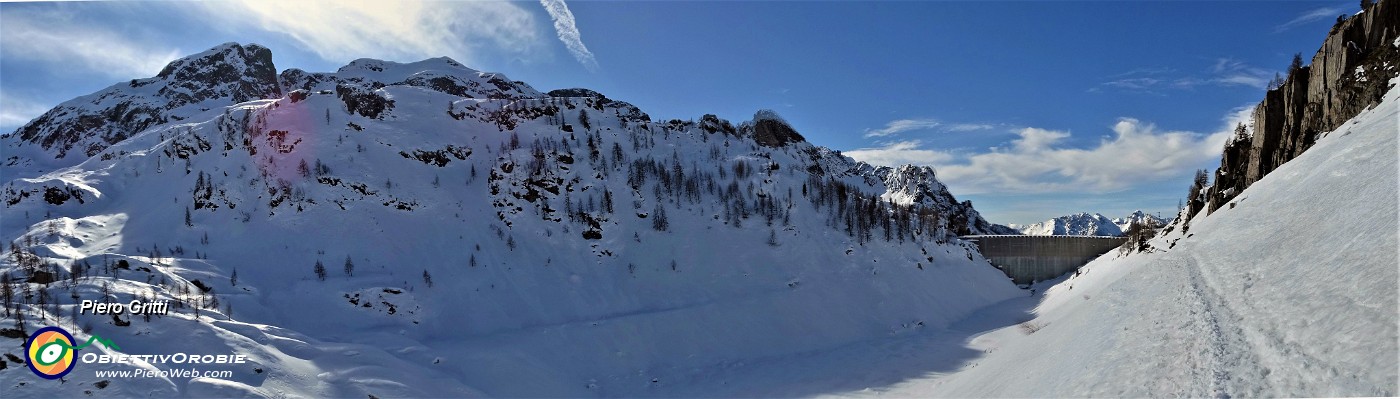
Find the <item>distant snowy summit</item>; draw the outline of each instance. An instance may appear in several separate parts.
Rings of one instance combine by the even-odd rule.
[[[1026,225],[1013,224],[1008,226],[1026,235],[1059,235],[1082,236],[1123,236],[1134,222],[1139,222],[1147,224],[1153,227],[1160,227],[1166,224],[1166,220],[1138,210],[1125,217],[1111,219],[1099,213],[1080,213],[1058,217],[1043,222]]]
[[[1144,224],[1153,228],[1159,228],[1166,225],[1169,221],[1160,217],[1148,214],[1140,210],[1138,210],[1125,217],[1115,218],[1111,221],[1118,226],[1120,230],[1126,233],[1131,225],[1136,222]]]

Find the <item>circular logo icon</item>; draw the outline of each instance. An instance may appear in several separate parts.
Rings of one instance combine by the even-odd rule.
[[[67,331],[61,328],[52,326],[39,329],[32,334],[27,342],[27,362],[29,367],[36,375],[48,379],[58,379],[69,373],[73,368],[75,362],[74,339]]]

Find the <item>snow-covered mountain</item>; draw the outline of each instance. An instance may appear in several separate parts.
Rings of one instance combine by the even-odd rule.
[[[269,50],[255,45],[227,44],[174,62],[155,78],[135,80],[69,101],[4,137],[1,234],[10,249],[0,269],[24,295],[0,326],[30,331],[47,324],[112,339],[124,354],[239,353],[252,360],[217,378],[102,379],[94,370],[165,369],[163,364],[79,364],[66,383],[39,380],[18,363],[0,372],[8,396],[83,396],[83,391],[146,396],[637,396],[658,394],[740,365],[948,326],[977,309],[1023,294],[956,235],[1007,233],[948,192],[928,167],[876,168],[810,143],[771,110],[736,124],[707,114],[698,120],[655,121],[635,106],[583,88],[542,92],[500,74],[475,71],[444,57],[405,64],[361,58],[333,73],[275,72]],[[120,302],[153,298],[176,301],[171,315],[151,319],[74,314],[79,299]],[[0,337],[9,354],[22,342],[20,330]]]
[[[39,161],[38,168],[54,168],[74,165],[146,129],[168,123],[178,123],[200,113],[247,101],[280,97],[277,72],[272,62],[271,50],[255,44],[245,46],[229,43],[170,63],[154,77],[115,84],[105,89],[64,102],[14,132],[4,136],[3,144],[7,154],[5,166],[31,166],[34,161]]]
[[[1116,219],[1110,219],[1099,213],[1080,213],[1053,218],[1043,222],[1026,225],[1009,225],[1024,235],[1061,235],[1084,236],[1120,236],[1124,233]]]
[[[1145,213],[1140,210],[1138,210],[1125,217],[1116,218],[1112,219],[1112,223],[1118,227],[1120,231],[1126,233],[1131,225],[1136,222],[1155,228],[1165,226],[1168,221],[1153,215]]]

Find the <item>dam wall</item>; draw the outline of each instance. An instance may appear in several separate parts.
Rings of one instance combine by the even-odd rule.
[[[1122,245],[1127,239],[1123,237],[1072,236],[990,235],[965,236],[961,239],[975,243],[984,257],[1010,277],[1018,284],[1026,284],[1051,279],[1075,270],[1095,258]]]

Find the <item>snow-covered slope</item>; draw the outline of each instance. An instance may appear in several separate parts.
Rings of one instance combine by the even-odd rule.
[[[1042,222],[1023,226],[1017,225],[1009,226],[1018,230],[1024,235],[1061,235],[1084,236],[1122,236],[1123,232],[1117,223],[1101,214],[1078,213],[1055,218]]]
[[[1197,215],[1187,233],[1177,230],[1154,241],[1155,252],[1124,257],[1105,256],[1050,288],[1033,319],[972,338],[969,347],[988,353],[949,375],[914,378],[880,392],[894,396],[1008,397],[1307,397],[1394,396],[1400,393],[1397,298],[1397,148],[1400,90],[1391,89],[1379,106],[1366,111],[1320,139],[1312,149],[1274,171],[1209,216]]]
[[[127,354],[240,353],[253,360],[226,378],[114,379],[102,389],[92,371],[169,365],[80,365],[65,384],[37,379],[19,364],[0,371],[6,397],[82,396],[86,390],[129,395],[362,397],[447,396],[656,396],[748,362],[828,349],[873,339],[943,329],[975,310],[1023,294],[955,235],[994,232],[969,203],[957,201],[927,168],[873,168],[807,142],[775,114],[765,111],[738,125],[707,115],[699,121],[653,121],[636,107],[581,88],[541,92],[497,74],[477,72],[442,57],[414,63],[358,60],[334,73],[282,72],[278,94],[265,99],[222,97],[123,131],[124,139],[112,141],[81,135],[54,141],[96,151],[91,158],[57,169],[27,162],[6,166],[0,234],[15,250],[0,263],[0,271],[21,280],[48,271],[64,283],[15,282],[15,289],[33,293],[20,308],[27,331],[53,324],[115,340]],[[125,302],[151,296],[188,305],[151,320],[72,314],[75,298]],[[4,139],[7,151],[22,147],[53,159],[63,148],[24,138],[24,132],[52,130],[43,117]],[[123,105],[85,99],[137,96],[120,85],[73,101],[102,114]],[[0,338],[11,354],[22,340]],[[0,327],[12,327],[18,318],[4,315]],[[164,99],[144,98],[159,110]],[[69,150],[63,161],[86,154]]]

